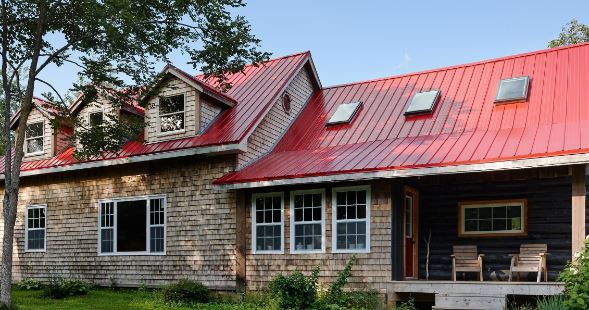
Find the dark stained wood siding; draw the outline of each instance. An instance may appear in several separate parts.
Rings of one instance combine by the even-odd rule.
[[[469,179],[458,181],[441,178],[432,184],[420,186],[420,222],[421,236],[427,236],[430,229],[432,233],[431,242],[430,279],[451,279],[451,245],[478,245],[479,253],[485,253],[484,272],[485,279],[489,279],[493,272],[500,274],[509,270],[510,260],[509,253],[517,253],[521,243],[546,243],[551,254],[548,258],[549,280],[555,280],[559,272],[571,257],[571,179],[567,176],[545,179],[539,178],[471,183]],[[528,237],[479,237],[457,238],[457,210],[459,201],[477,200],[528,199]],[[420,278],[425,278],[425,243],[421,237],[420,244]]]

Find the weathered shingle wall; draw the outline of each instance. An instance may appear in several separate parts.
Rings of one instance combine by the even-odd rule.
[[[201,97],[201,104],[200,127],[199,132],[201,135],[222,111],[222,107],[218,104],[213,103],[206,99]]]
[[[235,288],[235,192],[219,190],[212,187],[212,181],[231,170],[234,165],[234,156],[222,157],[186,158],[122,167],[102,168],[98,170],[53,176],[33,177],[25,180],[20,194],[19,209],[15,238],[14,271],[15,279],[34,278],[46,280],[55,275],[76,277],[107,286],[112,278],[120,286],[159,285],[185,278],[195,279],[211,287],[230,289]],[[165,194],[167,198],[167,252],[165,256],[98,256],[98,199],[104,199],[155,194]],[[24,209],[27,204],[47,204],[47,251],[43,253],[24,253]]]
[[[287,88],[285,92],[289,94],[291,101],[291,108],[289,113],[285,112],[282,105],[282,93],[274,103],[272,107],[260,124],[254,131],[248,140],[248,151],[238,156],[238,169],[240,169],[268,153],[283,135],[300,112],[311,96],[314,90],[314,85],[308,69],[305,66],[295,77]]]
[[[314,254],[290,254],[290,192],[284,191],[285,202],[284,217],[284,254],[252,254],[252,243],[251,196],[247,199],[250,203],[246,205],[247,222],[246,255],[246,274],[248,289],[257,289],[266,287],[272,279],[280,273],[290,273],[296,271],[301,271],[308,275],[317,266],[321,267],[321,282],[331,282],[344,267],[347,261],[353,254],[340,254],[332,253],[332,221],[331,194],[332,186],[318,185],[304,189],[317,189],[324,188],[326,192],[326,217],[325,221],[326,229],[326,253]],[[369,287],[377,289],[384,288],[386,283],[391,279],[391,253],[390,249],[391,241],[391,202],[390,183],[383,181],[376,181],[371,183],[371,246],[370,253],[355,254],[359,261],[352,267],[352,276],[349,281],[349,287]],[[368,183],[358,183],[353,185],[365,185]],[[270,192],[282,191],[280,189],[274,189]]]

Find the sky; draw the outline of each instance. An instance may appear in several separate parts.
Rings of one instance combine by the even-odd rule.
[[[272,53],[273,58],[310,50],[321,81],[326,86],[390,76],[544,49],[550,40],[556,38],[564,25],[574,18],[589,25],[589,1],[501,0],[428,1],[340,0],[249,0],[246,7],[234,11],[250,20],[254,34],[262,40],[261,49]],[[77,79],[75,66],[65,66],[61,68],[53,67],[43,74],[44,78],[52,80],[59,91],[65,93]],[[198,73],[191,65],[187,65],[188,57],[177,51],[169,56],[175,65],[189,72]],[[36,89],[37,94],[48,90],[41,86]]]

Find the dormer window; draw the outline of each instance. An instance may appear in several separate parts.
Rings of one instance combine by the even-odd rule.
[[[495,101],[497,103],[511,101],[518,101],[527,99],[528,95],[529,81],[529,76],[524,76],[522,77],[517,77],[513,78],[503,79],[500,82]]]
[[[101,126],[103,123],[104,119],[103,112],[99,111],[100,112],[93,112],[89,113],[88,117],[89,119],[89,126],[92,127]]]
[[[168,97],[161,97],[159,101],[159,117],[160,133],[169,133],[177,131],[182,131],[185,127],[185,97],[182,93],[181,95],[177,95]]]
[[[42,122],[38,122],[27,124],[25,135],[25,155],[32,155],[39,154],[43,153],[44,149],[43,141],[44,133],[44,122],[40,121]]]

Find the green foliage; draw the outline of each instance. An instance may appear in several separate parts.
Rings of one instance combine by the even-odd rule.
[[[561,32],[558,38],[550,41],[548,47],[553,48],[561,46],[576,44],[584,42],[589,42],[589,26],[578,22],[576,19],[573,19],[563,27]]]
[[[52,279],[49,283],[44,290],[45,296],[51,298],[55,299],[59,299],[72,296],[78,296],[85,295],[91,290],[91,285],[81,280],[77,279],[67,279],[60,278],[56,279]]]
[[[578,309],[585,309],[589,308],[589,282],[589,239],[584,240],[584,247],[574,255],[574,260],[568,264],[560,274],[558,280],[565,283],[565,290],[564,303],[568,308],[573,310]]]
[[[537,305],[537,310],[564,310],[568,309],[564,302],[564,300],[562,296],[550,296],[539,299]]]
[[[339,273],[336,279],[330,286],[325,297],[324,296],[325,301],[329,304],[337,304],[341,302],[343,293],[343,287],[347,284],[348,280],[351,275],[351,271],[352,267],[357,261],[356,256],[352,256],[348,261],[345,266],[343,271]]]
[[[20,290],[40,290],[44,288],[45,288],[45,284],[42,282],[38,280],[34,279],[25,279],[15,284],[15,287]]]
[[[162,289],[162,295],[165,301],[176,304],[180,304],[207,303],[209,300],[209,292],[208,288],[201,283],[196,281],[188,280],[182,280],[178,282],[170,285]]]
[[[352,308],[355,309],[378,309],[383,308],[383,301],[381,297],[377,291],[353,291],[342,294],[342,300],[339,304],[345,304],[345,308],[348,309]]]
[[[408,300],[403,302],[396,308],[399,310],[416,310],[415,302],[413,297],[412,297]]]
[[[279,297],[280,301],[279,306],[280,309],[310,309],[314,304],[317,298],[318,277],[319,277],[320,268],[316,267],[309,277],[305,277],[301,272],[296,272],[286,276],[280,273],[270,284],[270,289],[272,293]]]

